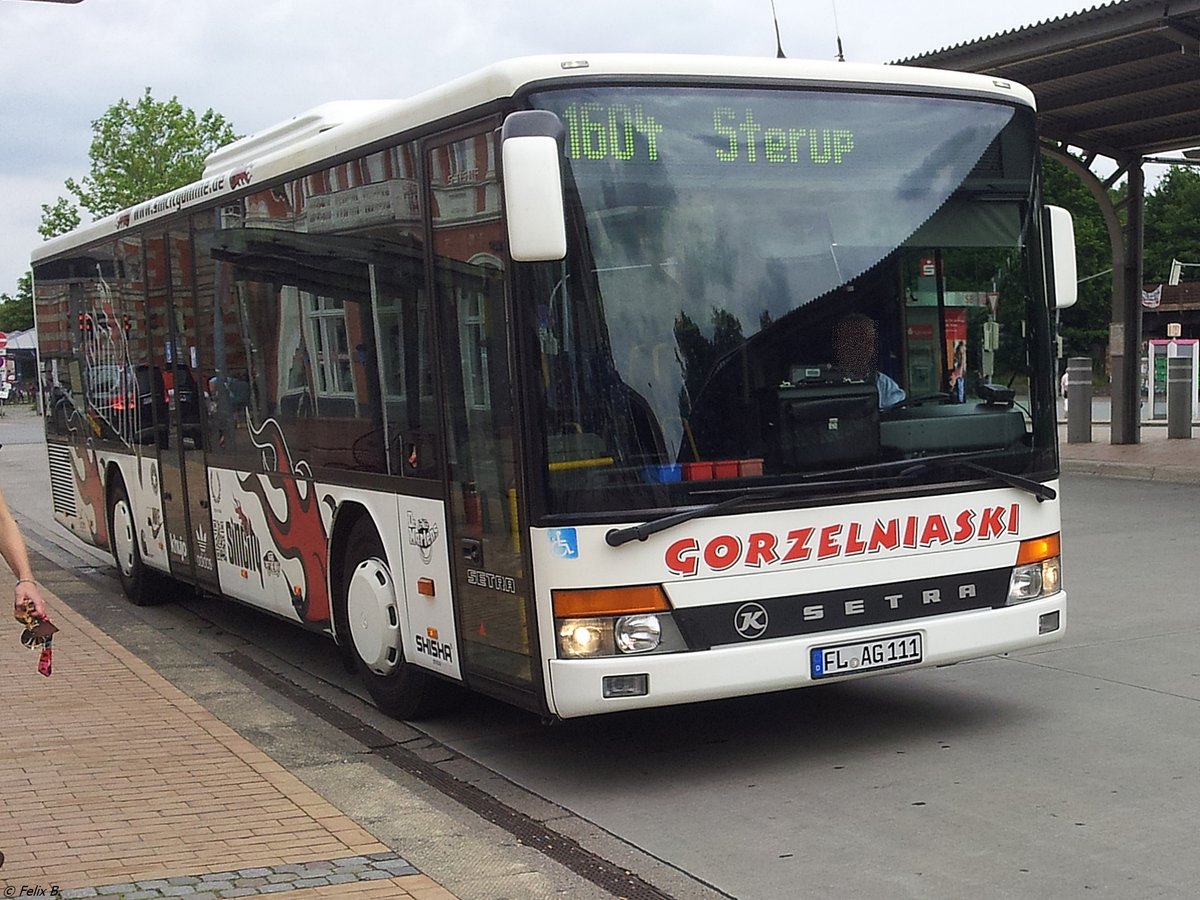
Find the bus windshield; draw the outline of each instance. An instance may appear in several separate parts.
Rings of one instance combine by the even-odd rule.
[[[1049,321],[1042,277],[1033,112],[1029,109],[980,99],[820,90],[624,86],[542,91],[530,103],[558,114],[565,125],[569,250],[564,261],[525,266],[515,282],[532,362],[527,368],[547,514],[627,512],[686,506],[718,498],[723,491],[813,480],[823,472],[853,472],[845,491],[897,470],[874,463],[960,453],[1013,474],[1052,475],[1056,467]],[[918,480],[971,479],[970,471],[916,466]]]

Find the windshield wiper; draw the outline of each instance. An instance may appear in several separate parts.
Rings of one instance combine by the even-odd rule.
[[[961,460],[957,464],[976,471],[1003,482],[1013,487],[1024,490],[1034,495],[1039,502],[1055,499],[1058,495],[1054,489],[1038,481],[993,468],[973,461]]]
[[[753,500],[772,500],[783,494],[806,492],[834,487],[840,488],[855,485],[850,479],[796,482],[783,485],[770,485],[746,488],[727,498],[680,512],[649,520],[639,525],[611,529],[604,537],[609,546],[617,547],[635,540],[644,541],[651,535],[689,521],[731,509]],[[724,491],[711,490],[702,492],[706,494],[725,493]]]
[[[977,472],[1016,488],[1027,491],[1035,496],[1039,502],[1056,499],[1058,493],[1052,488],[1038,481],[991,467],[965,457],[977,455],[972,451],[950,454],[879,464],[879,468],[907,464],[910,468],[901,474],[909,474],[913,471],[925,468],[938,469],[957,466]],[[878,466],[860,466],[858,471],[870,471]]]
[[[830,470],[823,470],[800,476],[804,479],[817,478],[824,478],[837,475],[856,475],[879,472],[885,472],[891,469],[918,469],[926,467],[928,463],[947,461],[955,461],[968,457],[977,455],[977,451],[962,451],[960,452],[909,459],[901,459],[860,465]],[[902,471],[901,475],[907,474],[906,470]]]
[[[813,473],[812,477],[822,477],[821,481],[802,481],[789,485],[746,489],[726,499],[647,521],[638,525],[611,529],[604,536],[609,546],[618,547],[635,540],[645,541],[649,536],[695,519],[705,517],[731,509],[749,500],[770,499],[792,491],[853,484],[848,480],[827,480],[826,475],[854,475],[900,469],[897,477],[904,477],[922,469],[946,467],[941,464],[962,466],[1033,494],[1040,501],[1055,499],[1057,494],[1054,489],[1037,481],[993,468],[964,458],[976,455],[974,450],[915,459],[897,460]]]
[[[644,541],[651,535],[697,518],[703,517],[732,508],[751,498],[761,498],[763,495],[748,489],[726,499],[647,521],[639,525],[610,529],[605,536],[606,543],[613,547],[617,547],[635,540]]]

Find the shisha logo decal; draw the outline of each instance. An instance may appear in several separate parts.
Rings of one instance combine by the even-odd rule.
[[[408,527],[410,544],[417,547],[424,563],[429,564],[432,560],[432,549],[438,538],[438,528],[436,524],[431,524],[428,519],[424,518],[417,519],[410,510],[408,514]]]
[[[226,520],[225,525],[225,535],[221,550],[228,563],[242,570],[241,575],[247,580],[251,571],[259,573],[262,586],[261,544],[253,529],[253,525],[244,511],[239,500],[235,499],[235,512],[239,521]]]

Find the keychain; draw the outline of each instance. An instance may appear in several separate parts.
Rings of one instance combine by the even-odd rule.
[[[38,668],[39,673],[48,678],[52,672],[52,637],[59,630],[49,619],[38,614],[32,603],[27,602],[24,606],[15,610],[15,618],[25,626],[21,636],[22,644],[31,649],[40,649]]]

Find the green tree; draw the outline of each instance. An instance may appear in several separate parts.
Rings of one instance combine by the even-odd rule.
[[[1172,166],[1146,197],[1144,216],[1144,279],[1147,283],[1167,282],[1172,259],[1195,263],[1200,262],[1200,173],[1190,167]],[[1184,278],[1196,279],[1196,269],[1184,269]]]
[[[69,177],[64,184],[78,205],[61,196],[53,205],[43,205],[43,220],[39,232],[49,238],[79,224],[79,206],[97,219],[200,179],[205,158],[216,149],[238,138],[226,118],[210,109],[199,115],[182,105],[175,96],[167,101],[154,100],[149,86],[135,104],[123,98],[92,123],[91,170],[79,181]]]
[[[45,240],[72,230],[81,224],[80,216],[78,207],[66,198],[61,196],[52,204],[42,204],[42,220],[38,230]]]
[[[1111,246],[1103,216],[1092,193],[1078,176],[1057,161],[1043,157],[1043,176],[1044,194],[1047,202],[1071,211],[1075,235],[1078,278],[1085,279],[1079,286],[1079,296],[1076,305],[1061,312],[1059,334],[1063,339],[1065,356],[1090,356],[1098,362],[1104,359],[1112,313],[1112,274],[1103,274],[1113,266]],[[1115,203],[1123,197],[1126,188],[1122,186],[1111,191]]]
[[[33,327],[34,321],[31,273],[27,273],[18,280],[17,296],[12,297],[7,294],[0,294],[0,331],[8,332],[24,330]]]

